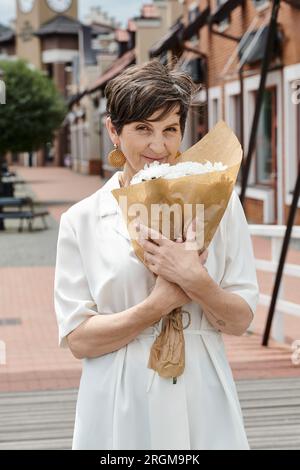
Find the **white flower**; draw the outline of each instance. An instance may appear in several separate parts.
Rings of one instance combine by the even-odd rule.
[[[167,163],[160,163],[156,161],[150,164],[145,164],[144,169],[140,170],[131,180],[131,184],[135,184],[139,183],[143,181],[154,179],[161,177],[163,177],[166,173],[167,172],[170,165]]]
[[[131,180],[131,184],[137,184],[146,181],[159,178],[170,179],[175,179],[183,176],[187,176],[201,174],[216,171],[223,171],[227,169],[227,166],[222,164],[222,162],[217,162],[213,163],[209,161],[205,163],[193,162],[181,162],[174,165],[170,165],[169,163],[162,163],[162,164],[157,161],[150,164],[146,164],[143,169],[138,172]]]

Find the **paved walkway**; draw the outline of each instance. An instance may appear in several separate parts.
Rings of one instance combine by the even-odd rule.
[[[0,450],[62,450],[71,448],[77,391],[73,389],[54,391],[40,391],[36,392],[0,394]],[[274,450],[283,449],[300,449],[300,378],[296,379],[244,380],[237,383],[238,392],[243,413],[245,426],[251,449],[270,449]],[[20,422],[22,422],[22,426],[20,430]]]
[[[28,181],[29,185],[19,189],[33,195],[49,208],[51,215],[49,219],[49,230],[30,233],[15,233],[15,222],[9,222],[7,231],[0,234],[1,251],[0,256],[0,340],[6,344],[7,365],[0,365],[0,392],[69,389],[78,387],[81,366],[68,350],[62,350],[57,347],[57,329],[53,303],[53,288],[56,242],[59,221],[61,213],[72,204],[96,191],[103,183],[100,178],[80,175],[74,173],[67,169],[55,168],[17,168],[18,173]],[[270,342],[270,348],[260,347],[261,335],[265,320],[266,310],[259,306],[254,323],[254,334],[238,338],[225,336],[226,347],[234,375],[238,379],[288,377],[300,377],[300,367],[292,364],[290,347]],[[285,323],[288,344],[294,339],[300,339],[300,322],[291,317]],[[270,258],[270,242],[264,238],[253,237],[255,253],[261,257]],[[285,276],[285,290],[289,299],[300,304],[300,290],[291,278]],[[272,281],[269,275],[258,273],[261,291],[265,293],[271,293]],[[289,261],[300,263],[300,251],[292,248],[289,252]]]
[[[14,168],[29,184],[18,186],[16,195],[30,195],[47,207],[51,215],[48,219],[49,230],[17,233],[15,221],[6,222],[7,231],[0,233],[1,254],[0,252],[0,339],[6,343],[6,365],[0,365],[0,391],[38,390],[77,387],[79,382],[81,367],[80,362],[75,359],[68,350],[59,349],[57,345],[57,329],[53,301],[53,293],[54,271],[58,230],[61,213],[73,204],[96,191],[104,183],[98,177],[78,175],[66,169],[58,168]],[[39,228],[41,222],[37,220],[34,226]]]

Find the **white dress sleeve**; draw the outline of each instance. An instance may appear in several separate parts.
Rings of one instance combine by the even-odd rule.
[[[254,254],[250,234],[246,217],[238,195],[234,189],[229,204],[225,227],[225,270],[220,285],[225,290],[237,294],[243,298],[248,303],[254,315],[256,310],[259,296],[259,290],[257,280]]]
[[[86,276],[84,271],[78,244],[74,230],[68,218],[68,213],[63,213],[61,217],[58,237],[54,286],[54,305],[58,324],[59,336],[59,345],[62,347],[67,347],[66,336],[92,315],[98,314],[97,307],[91,295]]]

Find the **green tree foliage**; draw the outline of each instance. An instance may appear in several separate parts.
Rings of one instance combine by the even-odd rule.
[[[53,139],[54,133],[60,126],[67,112],[63,97],[60,95],[51,79],[47,77],[39,71],[30,69],[25,61],[17,60],[19,61],[0,61],[0,68],[4,73],[4,80],[6,87],[6,104],[0,106],[0,153],[4,154],[8,151],[17,152],[30,152],[38,149]]]

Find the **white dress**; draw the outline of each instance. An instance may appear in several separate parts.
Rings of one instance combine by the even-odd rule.
[[[171,379],[163,378],[147,366],[151,346],[161,327],[161,321],[154,327],[149,327],[125,347],[97,358],[83,360],[83,368],[78,396],[73,444],[73,449],[121,450],[158,450],[245,449],[249,448],[235,386],[224,348],[222,336],[208,321],[197,303],[192,302],[183,307],[191,313],[191,325],[184,331],[186,363],[183,375],[179,376],[176,385]],[[62,216],[59,231],[55,277],[55,307],[59,328],[59,342],[62,347],[67,347],[66,336],[90,316],[116,313],[132,307],[147,297],[154,284],[154,276],[134,254],[127,229],[111,189],[119,187],[117,171],[105,185],[93,194],[69,208]],[[234,191],[219,227],[209,247],[206,267],[211,277],[225,290],[236,293],[246,300],[254,313],[258,299],[258,290],[253,252],[246,219],[238,195]]]

